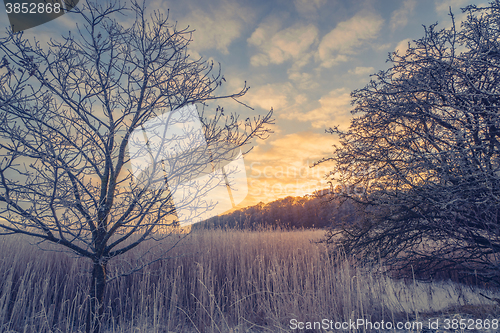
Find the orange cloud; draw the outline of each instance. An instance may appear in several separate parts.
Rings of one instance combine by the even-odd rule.
[[[328,186],[325,179],[325,174],[331,170],[331,165],[325,164],[310,168],[317,161],[331,155],[335,139],[332,135],[307,132],[301,132],[287,135],[270,142],[268,148],[258,146],[245,157],[249,190],[249,194],[242,206],[255,204],[261,201],[266,202],[289,196],[300,196],[312,193],[316,190],[324,188]]]
[[[328,128],[337,125],[343,127],[347,127],[351,118],[350,110],[352,110],[350,93],[346,88],[334,89],[328,94],[319,99],[320,107],[304,113],[300,112],[292,112],[282,115],[283,118],[289,119],[293,119],[306,122],[306,121],[310,122],[314,128]]]

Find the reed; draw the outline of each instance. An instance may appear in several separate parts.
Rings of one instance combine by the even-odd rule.
[[[170,259],[155,262],[136,273],[115,279],[108,284],[106,294],[106,332],[198,332],[202,333],[229,332],[271,332],[290,331],[290,320],[295,319],[302,322],[326,319],[338,321],[360,318],[372,320],[407,320],[462,307],[477,308],[484,317],[486,311],[498,311],[490,304],[474,288],[452,283],[439,282],[429,283],[395,281],[384,275],[358,267],[342,255],[333,256],[325,246],[314,242],[324,235],[323,231],[313,230],[291,231],[234,231],[215,230],[193,232],[168,254]],[[90,262],[60,252],[42,251],[25,237],[2,237],[0,243],[0,332],[82,332],[88,295],[87,285],[90,275]],[[126,271],[138,256],[136,251],[110,263],[108,275],[113,276]],[[173,235],[168,242],[154,249],[171,246],[182,235]],[[152,251],[140,260],[146,261],[155,255]],[[494,295],[486,290],[481,290],[488,295]],[[143,244],[143,249],[153,244]]]

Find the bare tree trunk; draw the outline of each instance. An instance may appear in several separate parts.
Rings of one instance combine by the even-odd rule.
[[[89,305],[87,313],[86,328],[86,333],[99,333],[101,328],[101,323],[103,318],[104,308],[103,304],[104,300],[104,294],[106,283],[106,262],[100,262],[96,261],[93,266],[92,277],[90,291],[90,296]]]

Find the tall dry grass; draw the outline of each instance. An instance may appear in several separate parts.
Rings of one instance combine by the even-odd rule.
[[[355,267],[346,258],[329,256],[326,246],[312,242],[324,236],[322,231],[258,231],[202,231],[191,234],[169,253],[171,259],[156,262],[137,273],[113,280],[107,285],[106,300],[106,332],[288,332],[291,318],[300,321],[319,321],[325,318],[336,321],[363,318],[371,320],[392,320],[415,319],[426,313],[437,312],[457,306],[470,306],[486,302],[473,289],[455,284],[438,283],[424,284],[413,281],[409,283],[394,281],[384,276]],[[29,240],[23,237],[1,237],[0,242],[0,332],[78,332],[84,330],[90,263],[59,252],[41,251],[35,246],[27,245]],[[110,263],[108,275],[112,276],[126,270],[138,255],[135,251]],[[173,235],[168,243],[154,250],[159,251],[178,241],[179,235]]]

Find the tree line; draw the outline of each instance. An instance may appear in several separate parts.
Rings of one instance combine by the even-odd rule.
[[[230,229],[254,230],[267,229],[280,229],[284,230],[305,229],[317,228],[321,229],[330,227],[333,222],[350,224],[360,219],[359,213],[354,202],[346,202],[339,206],[340,200],[334,200],[326,201],[323,197],[311,195],[297,197],[288,197],[280,199],[267,203],[260,202],[259,204],[233,211],[227,214],[213,217],[203,222],[192,225],[192,230],[211,229],[215,228]]]

